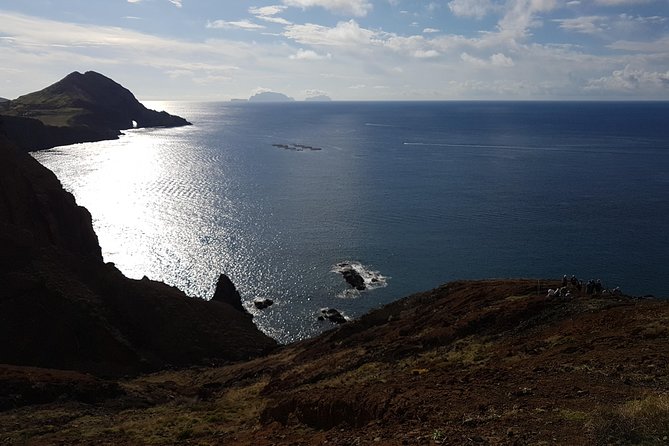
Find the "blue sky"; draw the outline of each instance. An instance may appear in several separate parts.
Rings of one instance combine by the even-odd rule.
[[[248,0],[0,0],[0,96],[10,98],[45,87],[73,71],[95,70],[110,77],[132,90],[141,99],[225,100],[248,97],[259,91],[277,91],[299,99],[324,93],[337,100],[532,99],[669,99],[669,0]]]

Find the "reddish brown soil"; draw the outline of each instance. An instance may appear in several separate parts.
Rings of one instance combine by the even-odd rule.
[[[104,401],[87,401],[74,392],[48,404],[33,404],[0,413],[0,440],[7,444],[216,444],[234,445],[477,444],[511,445],[664,444],[669,431],[669,306],[665,301],[607,296],[581,296],[573,300],[547,299],[544,292],[558,283],[530,280],[456,282],[401,300],[313,339],[284,347],[269,356],[229,366],[170,371],[121,381]]]

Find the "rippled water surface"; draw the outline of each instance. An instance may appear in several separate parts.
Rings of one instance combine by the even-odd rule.
[[[272,298],[276,305],[256,314],[255,321],[266,333],[285,342],[310,336],[329,326],[315,320],[321,307],[335,307],[352,317],[402,296],[460,278],[517,277],[560,277],[566,273],[585,279],[600,277],[607,286],[620,286],[629,293],[669,296],[666,272],[669,256],[669,103],[330,103],[240,104],[168,102],[146,105],[184,116],[195,125],[176,129],[132,130],[116,141],[62,147],[35,154],[91,212],[105,257],[133,279],[145,276],[178,286],[192,296],[211,297],[218,273],[228,273],[249,305],[254,298]],[[343,278],[333,271],[339,262],[357,262],[385,279],[387,286],[358,294],[349,292]],[[310,146],[321,150],[290,150],[273,144]]]

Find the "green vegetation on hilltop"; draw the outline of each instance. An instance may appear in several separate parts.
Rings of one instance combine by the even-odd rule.
[[[150,110],[140,103],[131,92],[112,80],[96,72],[89,71],[83,74],[74,72],[52,85],[41,90],[4,103],[0,108],[0,129],[12,140],[24,149],[37,150],[53,146],[114,138],[123,130],[135,127],[176,127],[190,124],[186,119],[163,112]]]

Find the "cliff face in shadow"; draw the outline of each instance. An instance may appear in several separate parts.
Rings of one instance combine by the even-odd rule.
[[[139,102],[130,91],[112,80],[96,72],[89,71],[84,74],[73,72],[58,82],[40,91],[28,94],[11,101],[0,103],[0,130],[24,150],[37,150],[67,144],[117,138],[122,130],[138,127],[173,127],[189,125],[188,121],[180,117],[148,109]]]
[[[0,115],[0,131],[6,135],[19,147],[26,151],[41,150],[59,146],[87,142],[93,142],[118,138],[119,132],[113,129],[95,128],[84,126],[55,126],[47,125],[37,119],[16,116]]]
[[[126,279],[112,264],[103,263],[100,247],[91,225],[91,216],[84,208],[77,206],[72,195],[64,191],[55,175],[0,135],[0,321],[0,363],[80,370],[105,375],[113,375],[154,370],[167,366],[244,359],[258,355],[274,347],[275,342],[260,332],[247,314],[226,303],[190,298],[175,288],[154,281]],[[212,272],[213,281],[219,272]]]

